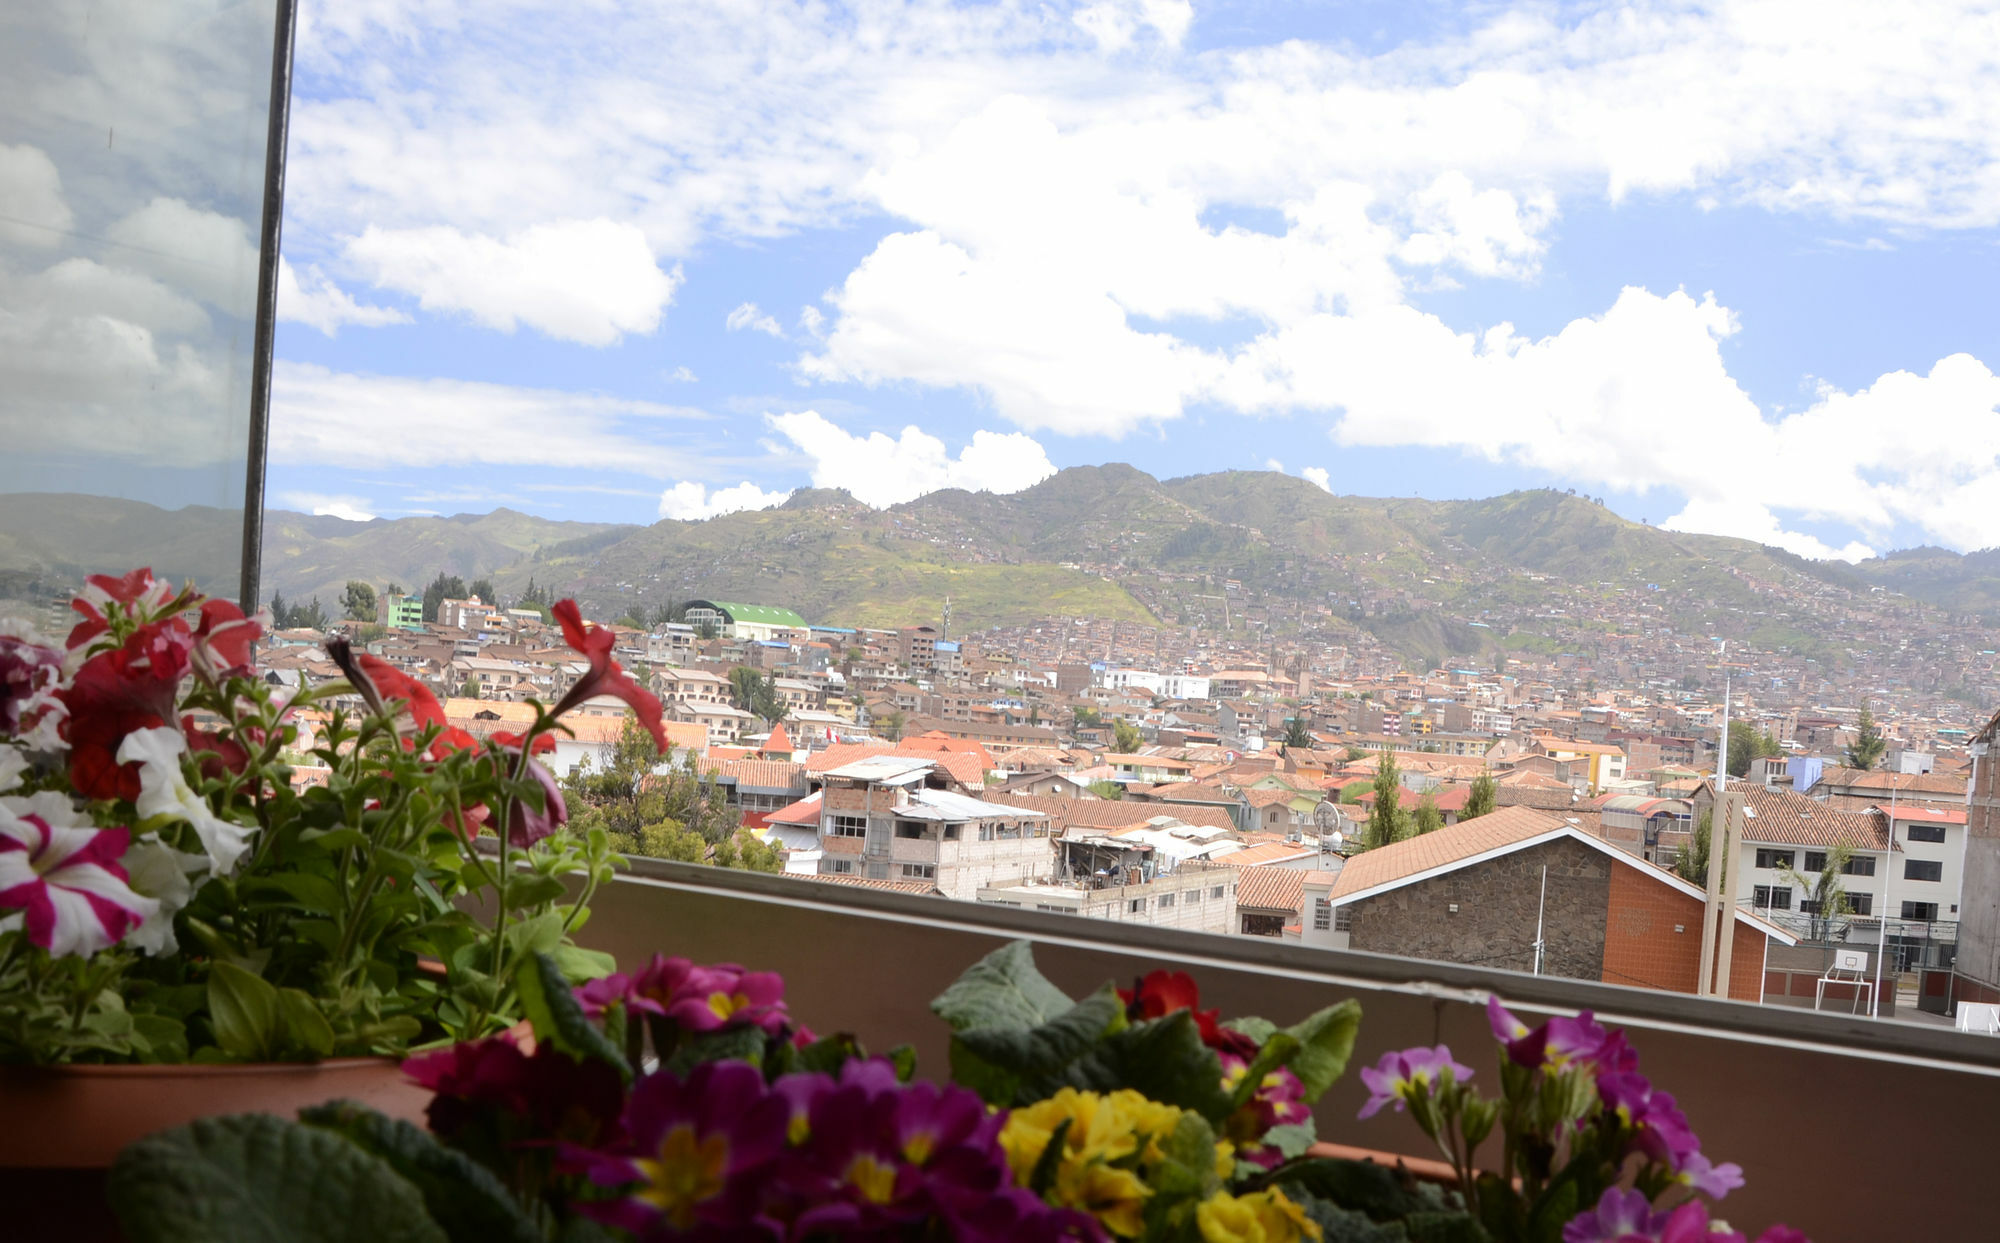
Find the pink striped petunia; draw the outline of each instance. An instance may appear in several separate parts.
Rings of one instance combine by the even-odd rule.
[[[157,912],[158,903],[131,890],[121,861],[131,836],[126,828],[101,829],[77,817],[66,795],[43,791],[25,798],[0,798],[0,911],[17,911],[29,941],[55,955],[89,955],[114,944]]]

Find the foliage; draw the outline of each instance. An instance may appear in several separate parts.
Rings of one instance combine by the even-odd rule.
[[[1865,770],[1873,769],[1881,760],[1887,750],[1887,739],[1877,725],[1869,706],[1865,701],[1861,707],[1857,721],[1855,742],[1846,748],[1844,756],[1847,766]]]
[[[1375,849],[1409,836],[1409,827],[1400,806],[1399,768],[1392,752],[1385,748],[1379,752],[1379,764],[1372,787],[1375,796],[1361,839],[1362,849]]]
[[[359,580],[348,580],[342,599],[343,608],[347,619],[363,622],[374,622],[377,616],[377,599],[375,590],[370,583]]]
[[[1304,717],[1295,716],[1287,719],[1285,732],[1281,743],[1288,752],[1293,749],[1310,750],[1315,745]]]
[[[469,586],[468,597],[475,597],[487,604],[497,607],[499,603],[498,593],[491,579],[487,578],[475,578]]]
[[[1417,835],[1427,834],[1442,827],[1443,821],[1433,793],[1427,792],[1422,795],[1414,819],[1413,832]]]
[[[464,599],[469,593],[463,580],[457,576],[447,576],[442,571],[424,588],[422,620],[427,623],[434,623],[439,620],[442,602],[446,599]]]
[[[908,719],[902,710],[894,710],[878,718],[875,723],[876,732],[884,739],[891,742],[900,741]]]
[[[1106,778],[1091,782],[1087,788],[1100,799],[1115,801],[1124,799],[1125,791],[1123,784]]]
[[[1703,888],[1707,887],[1709,863],[1711,855],[1712,811],[1704,810],[1698,816],[1689,841],[1677,848],[1670,868],[1683,879]]]
[[[257,677],[252,654],[262,626],[226,603],[171,588],[139,570],[123,579],[94,578],[66,653],[16,638],[0,639],[0,661],[28,661],[32,680],[5,679],[13,729],[0,730],[0,838],[67,847],[71,861],[26,885],[0,885],[0,1062],[263,1061],[397,1053],[419,1042],[483,1037],[518,1017],[515,975],[530,954],[566,946],[614,864],[604,832],[566,830],[564,809],[533,753],[547,743],[556,713],[540,707],[523,737],[483,742],[444,728],[443,711],[427,688],[335,639],[327,647],[348,680],[282,692]],[[293,784],[301,756],[324,771],[314,783]],[[58,888],[84,886],[102,901],[71,904]],[[496,852],[470,842],[490,825],[502,831]],[[308,710],[325,723],[309,736],[298,721]]]
[[[1760,733],[1746,722],[1733,719],[1730,723],[1727,768],[1729,775],[1736,777],[1747,776],[1755,759],[1783,756],[1783,747],[1769,733]]]
[[[1822,869],[1810,876],[1786,865],[1778,870],[1786,881],[1802,890],[1801,908],[1809,917],[1809,940],[1830,940],[1834,920],[1846,912],[1847,893],[1843,879],[1844,870],[1854,855],[1854,845],[1843,838],[1827,849]]]
[[[693,753],[657,749],[653,739],[635,718],[628,716],[617,738],[597,757],[586,755],[562,782],[562,790],[571,809],[572,827],[585,832],[602,829],[613,849],[626,853],[700,863],[712,848],[732,840],[742,820],[713,779],[698,772]]]
[[[1141,737],[1138,729],[1125,719],[1116,719],[1112,722],[1113,736],[1111,750],[1116,753],[1129,754],[1138,751],[1141,744]]]
[[[1496,783],[1490,770],[1484,769],[1474,781],[1468,794],[1465,806],[1460,815],[1461,822],[1487,814],[1494,810],[1496,802]]]
[[[787,709],[776,688],[774,676],[767,676],[752,668],[740,666],[731,670],[729,677],[732,701],[736,707],[760,717],[768,727],[786,717]]]
[[[331,620],[316,596],[304,604],[286,601],[281,593],[274,593],[268,608],[271,615],[273,628],[278,630],[303,629],[323,631],[329,626]]]

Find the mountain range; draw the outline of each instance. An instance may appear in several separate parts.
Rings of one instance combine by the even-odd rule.
[[[1568,611],[1578,598],[1641,593],[1687,629],[1734,625],[1797,644],[1839,643],[1856,598],[1901,601],[1919,612],[2000,619],[2000,549],[1961,554],[1926,546],[1855,564],[1810,561],[1746,540],[1677,533],[1626,520],[1585,498],[1545,489],[1464,502],[1341,496],[1281,473],[1232,471],[1160,481],[1127,465],[1071,468],[1011,495],[946,490],[878,511],[837,490],[801,490],[778,508],[645,526],[552,521],[513,511],[359,522],[273,510],[265,515],[264,590],[336,606],[348,578],[418,589],[437,573],[492,580],[508,598],[534,585],[579,598],[589,615],[614,618],[697,597],[788,605],[815,623],[885,626],[937,619],[949,595],[955,632],[1068,615],[1151,624],[1255,627],[1269,632],[1365,630],[1416,660],[1503,643],[1507,629],[1480,621]],[[140,503],[54,493],[0,495],[0,592],[47,597],[85,572],[141,564],[233,594],[238,525],[234,512],[196,506],[170,512]]]

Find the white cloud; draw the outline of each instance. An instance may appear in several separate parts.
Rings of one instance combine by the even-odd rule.
[[[733,487],[717,489],[711,493],[699,481],[681,481],[660,493],[658,514],[661,518],[679,520],[700,520],[738,511],[767,509],[783,504],[790,496],[791,492],[767,492],[746,481]]]
[[[1185,0],[1102,0],[1077,12],[1072,19],[1076,26],[1089,35],[1103,51],[1113,53],[1127,49],[1149,32],[1169,46],[1179,46],[1193,18],[1192,5]]]
[[[896,439],[878,431],[855,437],[813,410],[767,416],[770,425],[811,461],[811,481],[815,487],[844,488],[859,501],[881,509],[944,488],[1005,493],[1020,491],[1056,473],[1041,445],[1029,436],[977,430],[956,458],[950,456],[943,441],[913,426],[905,427]]]
[[[726,328],[730,331],[753,330],[781,338],[785,335],[782,327],[774,317],[762,312],[755,302],[746,301],[733,309],[726,317]]]
[[[59,172],[47,153],[35,146],[0,144],[0,240],[34,248],[49,248],[64,241],[64,234],[71,229],[75,218],[63,196]]]
[[[1786,530],[1769,508],[1754,501],[1719,499],[1694,499],[1680,513],[1663,524],[1666,529],[1751,539],[1810,559],[1860,561],[1876,555],[1876,550],[1855,540],[1837,549],[1807,533]]]
[[[816,307],[809,304],[802,307],[799,317],[799,323],[802,329],[813,337],[823,337],[824,314]]]
[[[420,379],[340,373],[318,365],[279,361],[274,377],[271,451],[274,462],[339,467],[463,467],[474,464],[539,466],[639,474],[665,479],[690,474],[700,464],[694,456],[662,443],[662,430],[708,418],[699,411],[603,395],[443,379]]]
[[[1327,469],[1319,467],[1305,467],[1300,472],[1300,476],[1324,490],[1330,492],[1332,491],[1329,473]]]
[[[289,491],[280,494],[277,498],[279,504],[317,516],[330,516],[356,522],[373,521],[378,515],[371,511],[372,505],[366,498],[350,495],[333,495],[309,492]]]
[[[634,225],[601,218],[532,224],[503,238],[467,233],[448,225],[400,230],[370,226],[345,246],[344,256],[378,286],[414,295],[427,311],[462,312],[485,326],[511,333],[521,323],[554,338],[594,346],[615,345],[624,335],[653,333],[682,279],[679,268],[664,272],[655,260],[644,233]]]
[[[673,382],[695,382],[698,378],[695,372],[686,365],[679,365],[666,377]]]
[[[344,324],[371,327],[410,322],[408,314],[394,308],[359,304],[315,266],[305,267],[303,276],[287,261],[281,258],[278,283],[277,312],[280,320],[307,324],[332,338]]]

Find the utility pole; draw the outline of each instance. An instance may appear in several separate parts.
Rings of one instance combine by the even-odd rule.
[[[939,639],[948,639],[952,615],[951,602],[948,594],[944,597],[941,627]]]
[[[1736,826],[1743,800],[1741,793],[1731,793],[1726,790],[1731,698],[1731,671],[1726,660],[1726,641],[1722,641],[1719,651],[1725,670],[1725,690],[1715,780],[1715,799],[1711,814],[1711,834],[1697,994],[1727,996],[1729,967],[1733,945],[1733,898],[1726,883],[1736,852]]]

